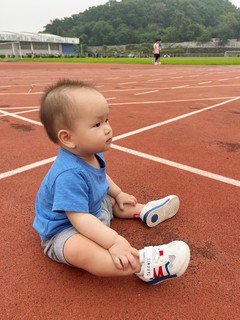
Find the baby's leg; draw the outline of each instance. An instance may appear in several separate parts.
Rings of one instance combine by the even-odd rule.
[[[188,245],[182,241],[174,241],[165,245],[145,247],[145,248],[139,251],[139,258],[136,258],[137,267],[133,270],[130,266],[124,270],[120,270],[116,268],[108,251],[87,238],[79,234],[75,234],[66,241],[64,248],[64,256],[67,261],[74,266],[85,270],[94,275],[104,277],[125,276],[135,274],[141,279],[151,285],[157,284],[169,279],[174,279],[181,276],[186,270],[189,264],[190,258],[190,251]]]
[[[121,218],[131,218],[138,217],[146,223],[149,227],[153,227],[166,220],[173,217],[177,213],[179,209],[179,198],[175,195],[170,195],[158,200],[148,202],[148,203],[143,205],[138,203],[134,206],[127,204],[124,205],[124,210],[120,209],[117,203],[113,202],[113,211],[115,216]]]
[[[75,234],[69,238],[66,242],[64,246],[64,256],[67,262],[74,266],[85,270],[94,275],[99,276],[107,277],[118,276],[124,276],[133,274],[139,272],[141,268],[140,262],[138,257],[135,258],[137,267],[133,270],[130,266],[123,270],[117,269],[108,250],[105,249],[89,239],[79,234]]]
[[[124,205],[124,210],[121,210],[117,204],[116,203],[113,207],[113,211],[114,215],[115,216],[119,218],[130,218],[139,217],[140,213],[144,207],[146,205],[138,203],[135,206],[127,204]]]

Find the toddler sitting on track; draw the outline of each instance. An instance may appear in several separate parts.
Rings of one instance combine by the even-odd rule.
[[[109,149],[111,145],[113,134],[108,118],[109,114],[108,104],[102,94],[93,87],[83,82],[64,79],[49,87],[41,99],[40,118],[50,139],[60,146],[58,156],[43,181],[38,192],[35,205],[36,214],[33,225],[40,236],[42,248],[47,256],[55,261],[83,269],[94,275],[101,276],[125,276],[135,274],[149,284],[156,284],[182,275],[188,267],[190,256],[189,246],[184,241],[174,241],[168,244],[156,246],[147,246],[140,250],[133,247],[126,239],[110,228],[110,223],[114,216],[121,218],[131,218],[138,217],[150,227],[154,227],[165,220],[172,217],[177,213],[179,206],[179,200],[177,196],[171,195],[159,200],[151,201],[146,204],[140,204],[134,196],[126,193],[107,175],[103,153]]]

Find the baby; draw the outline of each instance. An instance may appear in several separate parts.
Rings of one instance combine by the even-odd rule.
[[[55,261],[83,269],[96,276],[125,276],[135,274],[149,284],[156,284],[165,280],[181,276],[187,269],[190,258],[190,251],[188,245],[182,241],[174,241],[168,244],[156,246],[147,246],[140,250],[133,247],[126,239],[111,228],[110,223],[114,216],[127,219],[138,217],[151,228],[176,214],[179,208],[179,200],[177,196],[173,195],[143,204],[139,203],[134,196],[124,192],[106,173],[106,166],[103,153],[110,149],[113,135],[109,120],[109,108],[106,100],[103,95],[90,85],[79,81],[63,79],[48,88],[41,99],[40,114],[41,121],[50,139],[59,146],[59,154],[43,181],[38,192],[35,205],[36,214],[33,226],[40,235],[42,248],[47,256]]]

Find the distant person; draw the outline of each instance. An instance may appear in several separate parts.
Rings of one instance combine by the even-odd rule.
[[[161,46],[161,39],[156,39],[154,44],[153,45],[153,50],[154,58],[153,62],[156,66],[157,65],[161,64],[160,60]]]
[[[40,112],[40,118],[50,139],[59,146],[58,156],[44,179],[37,194],[35,206],[36,214],[33,225],[41,239],[41,244],[45,254],[52,260],[72,266],[83,269],[94,275],[107,277],[124,276],[135,274],[144,281],[150,284],[156,284],[182,275],[187,269],[190,257],[189,245],[182,241],[174,241],[168,244],[156,246],[147,246],[140,250],[136,249],[123,237],[110,227],[110,223],[114,216],[121,218],[139,218],[150,227],[154,227],[165,220],[172,217],[177,213],[179,206],[179,198],[173,195],[141,205],[134,196],[124,192],[106,173],[106,164],[102,153],[109,150],[113,136],[112,129],[109,123],[109,108],[105,97],[93,87],[83,82],[64,79],[48,88],[41,99]]]

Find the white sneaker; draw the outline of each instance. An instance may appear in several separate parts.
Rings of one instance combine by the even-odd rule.
[[[179,198],[175,195],[171,195],[159,200],[148,202],[143,208],[140,214],[140,218],[150,227],[153,227],[166,220],[174,216],[177,212],[179,208]]]
[[[185,242],[181,241],[174,241],[168,244],[157,246],[152,246],[146,247],[139,251],[139,255],[140,263],[142,263],[141,271],[136,274],[139,278],[151,285],[159,284],[161,282],[178,277],[184,274],[189,264],[190,260],[190,251],[189,247]]]

